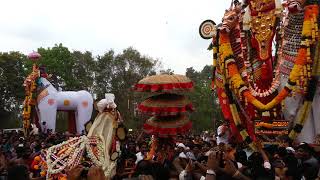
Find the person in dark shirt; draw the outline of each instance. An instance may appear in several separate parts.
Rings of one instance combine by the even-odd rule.
[[[317,159],[313,156],[314,152],[313,148],[308,144],[306,143],[302,143],[298,146],[296,156],[298,159],[300,163],[300,165],[304,178],[308,180],[309,179],[313,179],[317,178],[319,169],[319,163]]]

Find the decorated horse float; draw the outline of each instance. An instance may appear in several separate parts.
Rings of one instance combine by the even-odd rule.
[[[49,129],[54,132],[56,128],[56,119],[57,111],[63,111],[68,112],[69,116],[68,120],[69,128],[69,132],[74,133],[82,133],[85,129],[85,125],[91,118],[93,107],[93,100],[92,95],[88,92],[83,90],[81,91],[59,91],[48,81],[49,77],[42,66],[39,67],[36,62],[41,58],[40,54],[36,52],[28,54],[28,58],[34,62],[32,71],[26,78],[23,85],[25,89],[25,97],[23,111],[23,125],[26,135],[30,134],[31,125],[36,126],[43,131],[47,131]]]
[[[204,21],[199,27],[200,35],[205,39],[211,39],[209,49],[213,51],[214,76],[212,86],[217,92],[221,108],[225,119],[231,123],[232,134],[240,141],[244,141],[252,147],[257,137],[270,142],[276,142],[283,137],[288,137],[293,141],[313,143],[315,136],[320,133],[320,112],[318,108],[320,102],[319,89],[320,58],[319,53],[320,46],[319,41],[319,0],[290,0],[283,2],[279,0],[246,0],[242,2],[234,0],[229,8],[225,12],[222,22],[218,25],[211,20]]]

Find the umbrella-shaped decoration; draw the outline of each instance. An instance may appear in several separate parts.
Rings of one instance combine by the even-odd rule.
[[[138,107],[139,111],[147,115],[154,116],[170,116],[185,113],[188,111],[193,111],[193,107],[191,102],[184,96],[183,95],[171,94],[161,94],[159,95],[153,96],[148,98],[141,103]]]
[[[176,116],[156,117],[157,116],[152,117],[146,121],[146,122],[143,126],[143,130],[148,134],[156,135],[158,137],[166,137],[175,136],[178,134],[183,134],[187,132],[191,129],[192,126],[192,122],[190,121],[186,115],[178,115],[180,116]]]
[[[153,92],[151,93],[160,92],[172,92],[170,93],[176,92],[180,92],[191,91],[193,88],[193,83],[188,77],[181,75],[173,75],[164,74],[160,75],[156,75],[147,77],[141,80],[135,85],[134,90],[138,92]]]
[[[28,54],[28,58],[34,62],[38,61],[41,57],[41,55],[37,52],[34,51]]]
[[[153,116],[144,123],[143,129],[145,133],[155,135],[155,137],[161,137],[168,138],[176,136],[178,134],[185,134],[190,130],[192,126],[192,122],[188,118],[187,111],[192,111],[193,109],[191,102],[182,94],[189,92],[193,89],[193,82],[187,77],[183,75],[174,75],[162,74],[147,77],[139,81],[135,86],[135,91],[140,92],[150,93],[153,95],[145,99],[138,107],[140,112],[146,115]]]

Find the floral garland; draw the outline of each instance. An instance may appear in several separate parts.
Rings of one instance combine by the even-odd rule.
[[[316,42],[318,30],[317,23],[318,9],[318,5],[308,5],[305,9],[305,17],[303,25],[302,36],[306,38],[301,42],[301,47],[298,52],[295,63],[290,73],[288,81],[285,86],[273,100],[266,104],[264,104],[254,97],[249,88],[245,84],[240,74],[234,59],[229,37],[228,38],[228,34],[221,33],[220,38],[220,57],[224,61],[220,62],[222,69],[226,70],[225,74],[229,77],[230,84],[239,96],[243,95],[249,103],[253,104],[253,105],[260,110],[266,111],[271,109],[284,100],[290,93],[294,88],[295,84],[302,84],[306,93],[307,89],[307,82],[302,79],[310,78],[311,74],[311,70],[312,60],[310,56],[310,46]],[[301,74],[301,69],[304,71]]]
[[[307,91],[305,95],[305,100],[301,108],[299,109],[297,122],[296,123],[294,127],[289,134],[289,138],[292,140],[294,140],[301,132],[303,128],[304,123],[308,116],[312,107],[313,98],[314,98],[317,86],[316,87],[318,80],[316,77],[318,72],[320,68],[319,66],[320,60],[320,56],[319,52],[320,48],[320,42],[318,42],[315,53],[314,58],[313,66],[311,76],[308,80],[308,84]]]
[[[76,164],[75,162],[77,157],[82,155],[83,154],[79,155],[80,151],[84,149],[85,145],[86,144],[82,143],[85,139],[82,137],[76,137],[74,138],[73,138],[68,141],[63,142],[55,146],[53,146],[48,149],[46,157],[48,170],[47,171],[48,175],[60,173],[67,167],[68,163],[70,163],[70,165]],[[72,153],[73,152],[72,156],[65,162],[62,160],[64,159]],[[59,157],[55,155],[56,153],[62,155]],[[73,144],[71,143],[75,141],[77,141]],[[76,146],[81,146],[79,147]]]
[[[29,131],[31,123],[31,119],[32,105],[33,107],[36,103],[36,92],[37,86],[36,82],[38,78],[39,76],[40,78],[40,72],[37,66],[34,63],[33,68],[33,70],[29,76],[28,74],[28,76],[24,82],[25,90],[25,95],[26,93],[25,99],[23,105],[24,105],[23,112],[23,126],[26,136],[28,133],[28,129]]]
[[[147,154],[146,160],[153,160],[151,159],[155,156],[158,144],[158,142],[156,138],[156,137],[153,136],[152,138],[152,142],[150,150]]]
[[[317,40],[318,36],[317,17],[319,12],[318,5],[308,5],[305,9],[305,16],[303,26],[302,36],[304,37],[297,55],[295,63],[290,73],[288,81],[284,88],[280,92],[273,100],[266,104],[264,104],[255,98],[250,91],[250,90],[245,84],[238,70],[233,54],[229,37],[227,33],[220,33],[219,41],[220,45],[219,47],[220,59],[220,68],[225,70],[224,75],[228,78],[230,86],[240,97],[243,95],[246,101],[252,104],[257,108],[261,110],[269,110],[284,100],[294,88],[296,84],[304,85],[304,91],[311,101],[306,100],[300,110],[299,119],[294,129],[290,132],[289,137],[292,139],[296,137],[299,132],[301,132],[304,121],[310,110],[315,90],[314,84],[315,78],[311,78],[311,69],[313,61],[311,57],[310,48]],[[236,105],[232,99],[232,95],[229,94],[230,102],[230,109],[234,122],[238,128],[243,139],[254,149],[254,144],[247,132],[242,126],[238,111]]]
[[[55,146],[50,147],[47,151],[46,158],[47,173],[47,177],[54,176],[58,174],[63,174],[63,171],[67,168],[71,168],[79,164],[82,156],[85,150],[86,150],[89,159],[97,166],[108,168],[106,175],[111,173],[111,169],[115,166],[115,162],[109,167],[103,167],[104,160],[103,144],[99,138],[94,136],[89,138],[85,136],[80,137],[76,137],[69,140],[61,143]],[[97,146],[97,151],[93,152],[91,145],[94,144]],[[64,176],[60,176],[63,178]]]
[[[45,162],[41,157],[42,156],[35,156],[31,165],[31,169],[38,170],[40,170],[40,175],[41,177],[45,177],[47,173],[46,174],[47,168],[47,166]]]
[[[244,127],[243,129],[242,123],[237,108],[236,103],[232,95],[232,93],[229,87],[229,85],[226,81],[225,87],[225,91],[229,100],[229,106],[234,123],[238,129],[243,140],[253,149],[255,149],[255,148],[254,144],[247,131]],[[234,59],[232,50],[228,34],[220,32],[219,41],[220,47],[219,45],[220,62],[220,66],[221,70],[225,69],[225,65],[229,66],[230,68],[234,67],[238,67],[237,66]],[[236,79],[240,79],[242,80],[241,76],[238,72],[237,74],[230,78]],[[230,77],[231,74],[227,71],[223,72],[225,73],[224,77]],[[232,60],[232,65],[231,63]]]

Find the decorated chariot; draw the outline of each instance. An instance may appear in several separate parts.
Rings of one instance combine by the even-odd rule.
[[[230,121],[233,134],[240,141],[244,141],[252,146],[257,136],[269,142],[275,142],[284,137],[288,136],[291,140],[297,140],[312,143],[316,135],[320,133],[320,114],[318,110],[319,102],[319,63],[320,59],[319,52],[319,0],[290,0],[282,2],[281,0],[246,0],[242,2],[234,0],[229,9],[225,11],[222,22],[217,25],[211,20],[204,21],[200,26],[200,34],[203,38],[212,40],[209,47],[213,52],[214,77],[211,85],[217,92],[220,104],[225,120]]]

